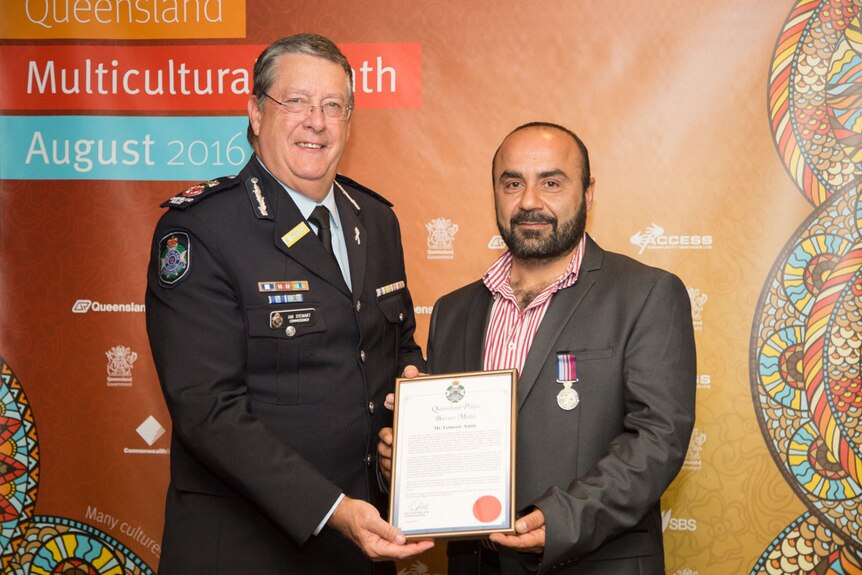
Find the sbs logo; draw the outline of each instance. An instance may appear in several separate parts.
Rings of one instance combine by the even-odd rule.
[[[672,517],[672,509],[668,509],[661,512],[662,524],[662,531],[664,532],[669,530],[674,531],[690,531],[692,532],[697,530],[697,521],[692,518],[685,519],[687,518]]]

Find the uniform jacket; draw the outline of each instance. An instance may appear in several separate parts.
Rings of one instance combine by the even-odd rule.
[[[516,507],[523,513],[535,506],[543,511],[546,522],[546,544],[543,557],[501,551],[503,574],[519,574],[538,569],[541,573],[578,574],[664,574],[660,496],[682,466],[693,425],[696,375],[695,351],[689,296],[677,276],[641,264],[625,256],[604,251],[586,235],[586,250],[577,283],[556,293],[534,339],[518,383],[518,420],[516,454]],[[429,367],[434,374],[482,369],[484,338],[493,296],[480,280],[439,299],[433,311],[428,345]],[[579,405],[569,412],[557,405],[557,396],[563,386],[557,382],[557,352],[575,353],[577,366]],[[477,574],[470,564],[478,549],[476,542],[450,543],[450,575]]]
[[[348,290],[335,259],[327,253],[282,186],[253,157],[238,176],[198,185],[166,202],[171,208],[159,221],[154,235],[146,301],[148,334],[161,386],[172,418],[171,481],[168,494],[160,573],[186,575],[372,573],[372,565],[351,542],[329,527],[312,534],[340,494],[373,502],[382,510],[386,500],[377,486],[375,452],[378,430],[392,421],[382,402],[406,364],[425,365],[413,338],[415,323],[405,275],[398,222],[387,201],[340,175],[334,190],[348,250],[353,291]],[[271,291],[258,283],[302,282]]]

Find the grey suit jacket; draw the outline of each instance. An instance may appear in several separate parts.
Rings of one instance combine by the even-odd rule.
[[[686,288],[676,276],[618,254],[604,252],[589,236],[578,282],[556,293],[532,344],[518,384],[518,424],[515,502],[520,513],[538,506],[546,519],[546,545],[540,563],[535,556],[501,551],[501,566],[506,575],[533,571],[567,574],[626,574],[665,573],[659,499],[682,465],[693,426],[695,406],[696,363],[690,304]],[[492,296],[480,280],[440,298],[433,311],[428,345],[429,367],[433,374],[482,369],[483,347]],[[557,383],[557,351],[576,354],[580,404],[570,412],[559,408],[556,398],[563,385]],[[450,554],[469,552],[472,543],[450,543]],[[450,562],[450,575],[476,572]]]

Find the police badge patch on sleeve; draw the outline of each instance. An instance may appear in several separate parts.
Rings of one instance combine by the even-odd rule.
[[[188,274],[191,264],[191,248],[189,236],[184,232],[175,231],[164,236],[159,242],[159,283],[166,287],[172,287],[176,285]]]

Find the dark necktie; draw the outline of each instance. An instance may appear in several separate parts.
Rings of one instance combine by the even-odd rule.
[[[330,214],[325,206],[319,205],[314,208],[308,220],[318,228],[318,237],[327,253],[334,256],[332,248],[330,222]]]

